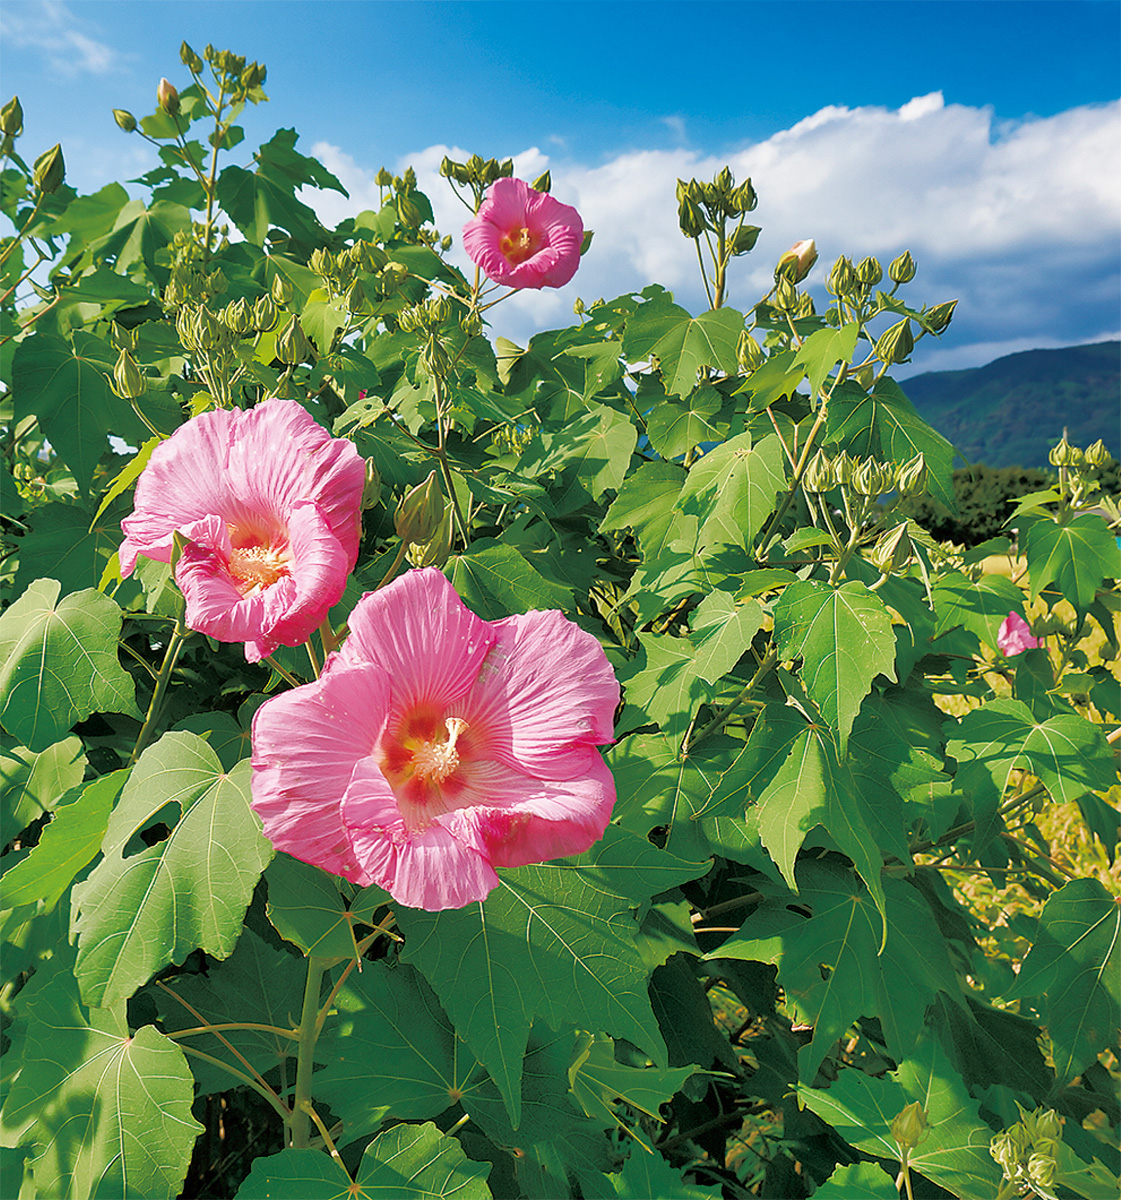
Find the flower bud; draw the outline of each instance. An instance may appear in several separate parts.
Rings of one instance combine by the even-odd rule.
[[[859,282],[866,287],[874,286],[882,280],[883,274],[881,265],[875,257],[870,256],[863,259],[856,268],[856,275]]]
[[[373,460],[367,459],[365,463],[365,483],[361,498],[361,510],[367,510],[376,506],[380,500],[382,488],[381,477]]]
[[[193,50],[185,40],[181,42],[180,53],[180,58],[184,66],[195,75],[199,74],[203,69],[203,61]]]
[[[549,193],[551,189],[551,172],[547,169],[530,185],[533,190],[544,193]]]
[[[873,459],[869,458],[859,462],[852,475],[850,486],[857,494],[867,497],[872,497],[880,495],[880,479],[879,464]]]
[[[13,138],[17,137],[21,134],[23,126],[23,112],[18,96],[14,96],[0,111],[0,130],[6,137]]]
[[[1061,441],[1049,451],[1048,459],[1052,466],[1061,467],[1069,467],[1075,465],[1080,452],[1070,445],[1064,436]]]
[[[322,277],[328,277],[334,273],[335,261],[330,252],[323,248],[317,248],[311,254],[308,261],[309,269]]]
[[[129,133],[134,132],[137,127],[137,122],[133,114],[126,110],[118,109],[113,109],[112,112],[116,123],[124,132]]]
[[[875,368],[870,364],[866,364],[850,373],[850,377],[866,391],[868,391],[872,388],[875,378]]]
[[[941,334],[950,324],[958,301],[956,299],[935,306],[923,313],[922,318],[927,328],[934,334]]]
[[[740,333],[736,349],[738,363],[742,371],[746,374],[751,374],[765,363],[766,359],[762,349],[751,335],[745,330]]]
[[[346,294],[344,301],[345,306],[348,312],[353,313],[359,311],[362,307],[365,301],[365,293],[360,281],[355,280]]]
[[[805,239],[797,242],[779,258],[775,271],[775,278],[783,277],[794,283],[798,283],[805,279],[818,257],[814,239]]]
[[[1107,466],[1112,461],[1112,457],[1107,450],[1102,440],[1098,438],[1085,452],[1085,460],[1088,465],[1095,468],[1101,468]]]
[[[157,91],[157,104],[170,115],[175,116],[180,112],[180,98],[177,89],[165,78],[161,78]]]
[[[222,312],[222,319],[227,328],[237,335],[242,336],[249,333],[255,328],[254,311],[250,307],[247,300],[243,296],[225,307]]]
[[[870,555],[870,560],[883,575],[889,575],[903,568],[912,556],[912,544],[906,521],[902,522],[889,531],[885,531],[877,541]]]
[[[314,351],[301,326],[297,315],[292,313],[285,327],[277,338],[275,350],[276,356],[285,365],[294,365],[314,357]]]
[[[399,503],[395,513],[395,530],[404,543],[426,544],[434,535],[445,510],[445,504],[434,469],[425,480],[408,491]]]
[[[261,332],[266,332],[275,328],[278,320],[277,308],[270,296],[266,294],[259,297],[254,306],[253,313],[254,327]]]
[[[798,303],[798,294],[794,284],[784,277],[777,280],[772,299],[774,306],[784,312],[792,311]]]
[[[380,167],[375,177],[375,182],[379,188],[385,188],[392,185],[394,177],[385,167]]]
[[[910,318],[905,318],[883,332],[875,343],[875,353],[882,362],[888,365],[905,363],[909,358],[914,346],[914,339],[910,329]]]
[[[586,310],[585,304],[582,298],[577,296],[573,304],[573,311],[576,316],[582,316]]]
[[[201,351],[206,352],[216,349],[222,342],[222,329],[212,312],[200,306],[194,317],[193,328],[193,341],[196,348]]]
[[[278,273],[275,277],[271,286],[271,295],[274,302],[277,306],[283,308],[291,301],[293,294],[293,288],[291,282],[285,277]]]
[[[846,295],[852,291],[856,284],[856,275],[851,263],[846,256],[841,256],[835,262],[826,281],[826,287],[829,292],[838,296]]]
[[[432,537],[425,543],[410,543],[406,555],[412,565],[417,568],[432,567],[443,568],[450,556],[452,541],[452,511],[449,506],[445,511]]]
[[[990,1142],[990,1153],[993,1158],[1001,1167],[1005,1178],[1014,1178],[1018,1161],[1017,1148],[1008,1130],[993,1137]]]
[[[909,1104],[892,1120],[890,1128],[892,1137],[901,1148],[912,1149],[916,1148],[929,1128],[928,1116],[922,1106],[917,1101]]]
[[[758,201],[757,195],[749,178],[731,192],[730,200],[735,211],[734,215],[742,215],[756,208]]]
[[[208,289],[212,295],[221,295],[227,290],[228,286],[227,278],[221,268],[217,268],[206,276],[206,282]]]
[[[832,470],[836,477],[837,484],[846,488],[852,484],[854,473],[858,462],[850,456],[847,451],[843,451],[832,463]]]
[[[802,478],[803,487],[809,492],[816,494],[821,494],[829,491],[836,487],[838,482],[837,475],[832,461],[820,448],[807,465]]]
[[[679,203],[679,226],[683,234],[690,239],[700,237],[707,227],[705,219],[698,205],[686,194]]]
[[[888,270],[888,276],[895,284],[906,284],[914,278],[916,271],[916,265],[909,251],[905,251],[890,263]]]
[[[401,224],[408,228],[417,228],[422,224],[423,216],[420,208],[410,195],[403,193],[397,197],[397,212]]]
[[[731,255],[736,256],[749,252],[754,248],[761,231],[760,227],[748,225],[741,225],[734,232],[728,244]]]
[[[60,144],[56,143],[54,147],[40,155],[35,161],[33,168],[33,183],[43,194],[50,194],[56,192],[65,179],[65,164]]]
[[[1032,1153],[1027,1164],[1027,1173],[1034,1184],[1049,1190],[1054,1180],[1057,1165],[1054,1158],[1036,1153]]]
[[[113,390],[120,398],[129,400],[136,399],[144,393],[147,387],[147,381],[139,365],[127,349],[122,349],[114,369],[113,378]]]
[[[929,473],[925,463],[924,453],[920,452],[899,468],[896,485],[902,498],[907,498],[925,493],[928,487]]]

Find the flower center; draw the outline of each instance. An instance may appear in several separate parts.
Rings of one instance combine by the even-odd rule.
[[[444,720],[448,735],[447,741],[440,742],[434,740],[424,742],[413,751],[412,760],[414,775],[424,781],[442,784],[458,767],[460,761],[456,746],[459,737],[468,727],[467,722],[460,718],[451,717]]]
[[[259,544],[233,548],[228,559],[230,572],[240,593],[244,596],[254,595],[259,591],[272,585],[280,578],[289,574],[289,556],[286,550],[281,551],[264,544]]]
[[[542,239],[527,227],[523,226],[514,228],[502,235],[499,241],[499,249],[508,262],[513,266],[519,265],[531,257],[540,247]]]

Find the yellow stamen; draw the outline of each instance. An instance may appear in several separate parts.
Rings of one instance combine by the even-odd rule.
[[[535,253],[539,245],[539,239],[525,226],[512,229],[501,237],[499,243],[500,251],[510,264],[514,266],[520,265]]]
[[[242,596],[247,596],[273,584],[279,579],[289,573],[287,553],[275,551],[266,544],[232,549],[228,559],[230,571]]]
[[[413,766],[415,775],[421,779],[441,784],[459,767],[459,757],[456,747],[457,739],[468,727],[467,722],[460,718],[452,717],[445,720],[449,738],[443,742],[426,742],[413,752]]]

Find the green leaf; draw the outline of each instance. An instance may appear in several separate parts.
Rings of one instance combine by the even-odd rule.
[[[28,1019],[22,1068],[4,1107],[4,1126],[18,1127],[34,1116],[31,1134],[35,1150],[34,1173],[39,1195],[119,1200],[121,1196],[176,1197],[180,1193],[196,1136],[204,1130],[191,1117],[193,1081],[182,1050],[149,1024],[130,1037],[123,1004],[111,1009],[83,1011],[74,979],[61,963],[26,1002]]]
[[[214,751],[198,735],[169,732],[141,755],[109,821],[101,861],[86,881],[74,889],[75,928],[80,942],[76,972],[85,998],[101,1004],[130,996],[136,988],[169,963],[180,963],[197,947],[220,959],[233,951],[252,892],[273,851],[249,805],[250,762],[243,760],[227,774]],[[137,844],[137,835],[158,820],[172,827],[166,838],[151,845]]]
[[[285,1149],[278,1154],[256,1158],[249,1176],[237,1192],[237,1200],[490,1200],[491,1193],[485,1182],[491,1166],[468,1161],[457,1139],[443,1135],[433,1123],[418,1125],[399,1124],[381,1134],[366,1148],[354,1182],[338,1162],[319,1150]]]
[[[811,334],[796,352],[794,362],[804,368],[809,380],[812,395],[816,396],[833,368],[839,363],[850,363],[857,343],[859,323],[851,322],[838,329],[821,329]]]
[[[999,805],[1014,769],[1026,768],[1039,778],[1058,803],[1078,800],[1089,790],[1107,791],[1117,780],[1112,753],[1099,727],[1076,713],[1059,714],[1039,723],[1023,701],[999,698],[967,713],[960,721],[948,721],[944,727],[947,737],[947,753],[959,760],[954,789],[971,798],[977,824],[974,847],[977,852],[995,831]]]
[[[105,519],[92,519],[89,512],[76,504],[50,503],[34,510],[29,521],[31,532],[20,541],[20,562],[13,585],[13,593],[19,596],[34,579],[51,578],[61,582],[63,595],[89,588],[98,588],[107,563],[114,557],[122,540],[120,517],[128,515],[128,509],[117,505]]]
[[[343,1146],[378,1128],[387,1116],[410,1120],[436,1116],[467,1095],[481,1080],[482,1072],[453,1029],[425,978],[408,965],[389,966],[379,962],[365,964],[361,976],[353,973],[336,997],[338,1016],[332,1018],[318,1044],[317,1056],[328,1065],[314,1076],[314,1096],[325,1101],[346,1127],[336,1141]]]
[[[638,633],[638,639],[644,654],[632,665],[639,668],[632,674],[622,676],[628,705],[635,712],[624,720],[624,728],[632,728],[654,722],[672,737],[680,738],[688,727],[696,704],[710,693],[711,688],[700,679],[695,664],[695,650],[688,638]]]
[[[571,612],[575,604],[571,591],[541,575],[514,546],[479,539],[466,553],[452,557],[445,569],[445,573],[467,605],[479,616],[491,620],[536,609],[558,609]]]
[[[34,752],[4,736],[0,746],[0,845],[6,846],[39,815],[53,810],[68,791],[81,783],[86,767],[86,758],[81,740],[75,736],[68,737],[39,752]]]
[[[183,974],[171,980],[163,987],[151,987],[147,993],[157,1006],[164,1028],[171,1033],[204,1025],[237,1022],[273,1025],[280,1029],[295,1030],[299,1020],[306,977],[305,965],[294,955],[270,946],[250,929],[244,929],[231,956],[222,962],[209,964],[207,974]],[[230,1045],[263,1074],[275,1068],[282,1058],[296,1055],[295,1040],[260,1029],[223,1029],[221,1038],[211,1033],[182,1038],[182,1046],[208,1054],[245,1074],[246,1064],[230,1052]],[[193,1056],[189,1058],[201,1094],[220,1092],[238,1086],[239,1079],[213,1064]]]
[[[736,346],[744,325],[743,314],[726,307],[707,311],[692,319],[686,311],[671,303],[652,301],[641,306],[627,320],[623,349],[625,358],[630,361],[653,358],[660,366],[668,393],[684,397],[695,388],[699,371],[707,367],[729,375],[737,370]]]
[[[922,419],[897,383],[886,376],[879,378],[871,394],[854,384],[845,383],[835,388],[829,403],[826,427],[826,442],[857,457],[870,457],[902,465],[918,453],[923,453],[929,472],[931,493],[951,510],[955,509],[951,468],[955,452],[953,446]]]
[[[686,478],[684,470],[675,464],[662,461],[645,463],[627,477],[600,525],[602,532],[631,528],[635,533],[646,558],[654,557],[665,543],[667,533],[678,525],[679,515],[675,504]]]
[[[48,908],[53,907],[77,875],[99,853],[111,809],[128,776],[128,770],[118,770],[92,782],[56,810],[51,821],[43,830],[39,841],[27,856],[3,874],[3,897],[0,906],[5,909],[40,901]]]
[[[284,853],[278,853],[265,871],[268,894],[267,913],[271,922],[283,938],[297,946],[304,954],[327,958],[357,958],[357,946],[354,934],[354,921],[338,889],[336,877],[317,867],[307,864]]]
[[[788,893],[765,901],[748,919],[740,933],[709,954],[707,958],[736,958],[777,964],[787,1001],[814,1030],[812,1040],[799,1051],[799,1076],[810,1082],[833,1045],[860,1017],[879,1017],[889,1055],[898,1061],[911,1054],[922,1029],[927,1006],[940,990],[959,991],[958,980],[928,906],[910,885],[891,878],[884,880],[884,923],[868,891],[848,870],[827,860],[803,860],[797,867],[799,904],[810,909],[811,916],[792,910]]]
[[[837,1167],[832,1174],[813,1194],[816,1200],[899,1200],[899,1192],[892,1177],[880,1166],[870,1161],[847,1166]]]
[[[758,531],[775,506],[776,495],[786,487],[783,453],[778,435],[768,435],[753,446],[750,433],[742,433],[713,449],[693,464],[680,496],[680,504],[686,513],[697,516],[700,522],[700,540],[704,545],[723,544],[750,548]]]
[[[177,233],[190,231],[192,223],[190,210],[181,204],[158,198],[148,207],[139,198],[124,206],[119,213],[113,231],[89,247],[89,254],[93,261],[113,261],[116,270],[122,274],[133,274],[129,269],[143,263],[148,277],[154,281],[164,275],[166,267],[158,264],[157,254],[171,243]]]
[[[719,1200],[724,1193],[719,1186],[703,1186],[686,1181],[680,1170],[674,1167],[659,1153],[634,1149],[620,1172],[595,1179],[587,1173],[580,1174],[581,1190],[585,1200],[650,1200],[655,1197],[665,1200]]]
[[[135,702],[135,685],[117,659],[117,643],[122,623],[122,612],[112,600],[92,588],[70,594],[59,603],[60,583],[45,578],[30,585],[24,595],[0,615],[0,719],[7,731],[35,751],[44,749],[94,711],[118,712],[140,718]]]
[[[559,431],[542,431],[520,459],[519,470],[531,477],[562,470],[572,474],[567,488],[559,488],[553,499],[558,508],[563,508],[574,492],[586,493],[597,501],[607,488],[619,488],[625,478],[637,440],[637,431],[628,417],[604,405],[595,405],[583,415],[567,423]]]
[[[728,592],[712,592],[704,599],[690,617],[691,631],[688,638],[696,649],[694,668],[698,676],[710,683],[715,683],[731,670],[743,655],[749,651],[752,640],[764,622],[764,613],[760,604],[752,599],[740,604]]]
[[[1031,597],[1033,602],[1048,584],[1056,582],[1062,595],[1072,603],[1079,612],[1085,612],[1093,601],[1097,590],[1105,579],[1121,578],[1121,557],[1116,539],[1103,518],[1092,514],[1078,514],[1065,525],[1046,518],[1032,522],[1024,536],[1024,553],[1027,559],[1031,585]]]
[[[656,405],[647,418],[647,434],[655,450],[665,459],[677,459],[702,442],[720,442],[727,432],[727,424],[712,424],[710,419],[719,412],[723,404],[723,397],[713,386],[705,384],[688,393],[681,403],[667,399]]]
[[[882,674],[894,681],[895,640],[891,628],[891,618],[882,600],[859,581],[848,581],[838,587],[813,580],[803,580],[788,586],[774,607],[776,646],[784,661],[802,658],[799,675],[826,720],[836,730],[842,755],[854,720],[877,675]]]
[[[1058,1087],[1065,1085],[1090,1065],[1101,1050],[1116,1043],[1121,1007],[1121,951],[1121,908],[1097,879],[1074,879],[1047,898],[1033,942],[1009,998],[1032,999],[1041,1005],[1052,1044]]]
[[[1010,612],[1022,610],[1024,599],[1023,591],[1007,577],[1000,575],[987,575],[975,582],[960,572],[950,571],[936,579],[932,586],[932,596],[937,617],[935,638],[959,626],[993,649],[997,650],[997,637],[1000,625]]]
[[[162,439],[154,436],[145,441],[138,451],[122,469],[104,496],[91,523],[91,527],[102,515],[115,498],[133,485],[142,473],[153,451]]]
[[[753,411],[761,411],[782,398],[791,396],[806,374],[806,366],[797,361],[797,352],[792,350],[772,354],[765,363],[751,374],[735,394],[748,394],[751,398],[749,407]]]
[[[930,1126],[927,1137],[910,1153],[910,1167],[958,1197],[995,1196],[1001,1183],[1001,1170],[988,1152],[992,1131],[980,1118],[978,1106],[934,1039],[926,1038],[905,1062],[882,1078],[874,1078],[853,1067],[845,1067],[826,1091],[800,1085],[798,1089],[799,1100],[835,1129],[842,1138],[864,1153],[898,1162],[899,1148],[890,1133],[890,1122],[911,1102],[919,1102],[925,1109]]]
[[[636,922],[632,908],[651,895],[705,873],[710,865],[686,862],[657,849],[646,840],[609,826],[603,840],[579,857],[505,871],[486,901],[438,914],[398,907],[398,923],[406,937],[405,960],[419,967],[433,987],[460,1035],[495,1079],[517,1128],[520,1117],[520,1066],[532,1020],[539,1016],[557,1026],[561,1021],[627,1038],[664,1065],[665,1047],[647,996],[648,970],[635,943]]]

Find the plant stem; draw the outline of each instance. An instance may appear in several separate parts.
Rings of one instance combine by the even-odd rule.
[[[298,1035],[297,1070],[293,1108],[290,1124],[290,1143],[295,1148],[307,1148],[310,1140],[310,1100],[314,1050],[320,1028],[319,1015],[319,1002],[322,980],[329,961],[313,955],[308,957],[308,971]]]
[[[189,633],[181,620],[177,620],[164,657],[145,719],[130,757],[130,765],[136,761],[151,739],[152,733],[162,709],[165,693],[182,647]]]
[[[777,651],[772,650],[763,660],[752,678],[739,694],[718,714],[703,727],[688,743],[682,750],[686,754],[699,742],[721,728],[740,705],[745,702],[758,685],[777,664],[779,660]]]
[[[187,1045],[179,1047],[187,1054],[206,1061],[236,1077],[263,1097],[278,1114],[286,1124],[289,1122],[291,1114],[285,1105],[271,1089],[264,1087],[253,1078],[220,1059]]]

